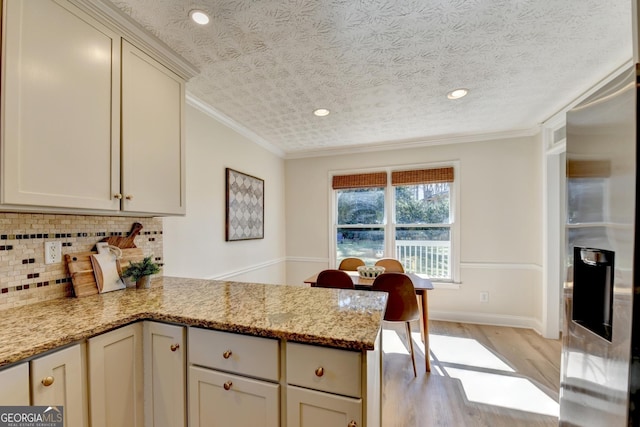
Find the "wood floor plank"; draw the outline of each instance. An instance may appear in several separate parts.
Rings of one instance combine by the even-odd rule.
[[[383,427],[467,427],[558,426],[557,409],[559,385],[561,340],[546,340],[532,330],[446,322],[430,321],[431,348],[433,355],[442,355],[432,358],[432,371],[429,375],[420,368],[417,379],[414,377],[408,350],[397,347],[399,343],[406,346],[406,337],[401,325],[397,326],[391,323],[384,323],[385,333],[397,333],[393,340],[383,339]],[[424,354],[416,348],[416,365],[424,368]],[[506,399],[506,403],[496,400],[501,396]],[[419,331],[417,324],[412,326],[412,331]],[[516,397],[523,396],[519,404]],[[396,347],[388,349],[394,342]]]

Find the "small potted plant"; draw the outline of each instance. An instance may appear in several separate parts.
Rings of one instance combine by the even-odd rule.
[[[123,277],[127,278],[129,277],[136,282],[136,287],[139,289],[146,289],[150,288],[150,276],[159,272],[160,270],[159,265],[152,261],[151,256],[145,258],[139,262],[131,262],[128,268],[123,272]]]

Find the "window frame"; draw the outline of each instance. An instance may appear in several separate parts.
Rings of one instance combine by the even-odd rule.
[[[420,169],[431,169],[447,167],[452,167],[454,171],[454,180],[450,184],[450,224],[427,224],[428,227],[446,226],[450,228],[451,236],[451,279],[436,279],[434,283],[460,284],[460,200],[459,196],[460,176],[460,170],[459,161],[450,161],[446,162],[439,162],[364,168],[329,171],[328,181],[329,215],[329,268],[337,268],[337,229],[345,226],[337,224],[337,196],[339,190],[332,189],[333,177],[337,175],[362,174],[380,172],[387,172],[387,182],[384,188],[385,203],[383,223],[375,226],[384,229],[384,257],[395,257],[395,243],[396,227],[412,227],[406,224],[397,224],[395,216],[395,188],[391,183],[391,172],[398,171]],[[369,225],[362,225],[362,227],[369,227]]]

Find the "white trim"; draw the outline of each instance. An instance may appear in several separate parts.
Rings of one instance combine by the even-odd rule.
[[[287,259],[284,256],[283,258],[279,258],[242,268],[237,270],[225,272],[225,273],[209,277],[206,279],[213,280],[226,280],[239,275],[251,272],[265,268],[274,265],[282,263],[286,263]]]
[[[497,269],[520,270],[531,270],[542,271],[542,266],[540,265],[529,263],[483,263],[463,262],[459,264],[461,268],[472,269]]]
[[[444,321],[466,323],[487,325],[513,327],[532,329],[539,333],[543,329],[539,320],[532,317],[492,314],[488,313],[472,312],[440,311],[438,310],[429,310],[429,320]]]
[[[188,91],[186,92],[186,100],[187,104],[195,108],[245,137],[251,141],[281,158],[285,158],[285,152],[245,127],[236,121],[215,109]]]
[[[287,257],[286,260],[288,262],[294,262],[315,263],[323,263],[327,264],[329,263],[329,259],[327,258],[311,257]]]
[[[479,134],[471,134],[442,136],[417,140],[409,140],[389,141],[380,143],[352,145],[347,146],[308,150],[286,153],[285,160],[315,157],[332,156],[394,150],[464,143],[514,138],[534,136],[540,132],[539,125],[531,128],[498,132]]]

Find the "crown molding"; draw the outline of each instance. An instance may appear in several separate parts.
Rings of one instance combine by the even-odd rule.
[[[540,125],[525,129],[479,134],[454,135],[417,140],[389,141],[375,144],[357,145],[352,145],[344,147],[336,147],[314,150],[309,150],[287,153],[237,122],[214,108],[188,91],[186,92],[186,100],[188,104],[234,130],[251,141],[285,160],[351,154],[361,154],[367,152],[389,151],[393,150],[464,143],[534,136],[540,132]]]
[[[317,150],[308,150],[289,153],[285,156],[285,160],[315,157],[356,154],[360,154],[368,152],[375,152],[414,148],[419,148],[431,146],[456,144],[473,142],[535,136],[540,132],[540,126],[535,126],[530,128],[507,131],[478,134],[453,135],[414,140],[389,141],[381,143],[362,145],[354,145],[335,148],[335,147]]]
[[[122,36],[137,47],[161,60],[165,66],[167,66],[184,79],[188,80],[199,73],[199,69],[177,53],[162,41],[150,33],[134,20],[119,9],[111,2],[104,0],[70,0],[71,2],[84,11],[98,18],[109,26],[113,28]]]
[[[186,92],[186,101],[188,105],[190,105],[230,128],[251,141],[281,158],[285,158],[285,152],[248,129],[234,120],[210,106],[210,105],[198,98],[188,91]]]

